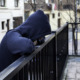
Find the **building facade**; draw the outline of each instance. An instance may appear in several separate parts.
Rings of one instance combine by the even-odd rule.
[[[1,38],[1,36],[3,36],[8,30],[15,28],[15,27],[19,26],[23,22],[24,19],[24,1],[23,0],[0,0],[0,38]],[[2,34],[4,34],[2,35]]]
[[[60,16],[58,12],[57,6],[58,2],[55,0],[25,0],[24,7],[25,11],[24,9],[25,17],[25,21],[29,15],[30,15],[35,11],[40,9],[44,11],[44,12],[48,17],[51,27],[52,31],[54,31],[58,29],[58,26],[60,26]],[[34,3],[34,1],[35,1],[35,2]],[[58,25],[58,23],[59,23],[59,24]]]
[[[58,10],[61,16],[61,25],[63,25],[67,22],[74,22],[75,20],[74,21],[75,17],[75,14],[74,3],[75,5],[74,0],[58,0]]]
[[[77,3],[77,22],[80,23],[80,0],[78,0]]]

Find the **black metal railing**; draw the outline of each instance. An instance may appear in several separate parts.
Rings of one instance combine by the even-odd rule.
[[[61,75],[63,71],[64,66],[68,53],[68,24],[67,24],[61,28],[54,33],[48,36],[48,37],[45,42],[46,43],[44,43],[38,48],[29,56],[24,55],[24,56],[21,57],[13,63],[0,73],[0,80],[61,80]]]

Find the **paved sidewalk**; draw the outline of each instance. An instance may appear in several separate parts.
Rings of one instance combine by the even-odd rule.
[[[70,40],[69,43],[69,55],[73,55],[74,53],[74,46],[72,40]],[[78,55],[80,55],[80,39],[78,39]]]
[[[63,79],[62,80],[80,80],[80,56],[76,57],[74,55],[73,57],[70,57],[68,58],[67,64],[64,71]],[[74,47],[73,47],[72,39],[71,38],[69,39],[69,55],[73,55],[74,54]],[[78,55],[80,55],[80,33],[78,37]],[[71,37],[71,36],[70,36]]]
[[[67,64],[67,65],[64,72],[63,79],[61,80],[80,80],[80,57],[69,57]]]

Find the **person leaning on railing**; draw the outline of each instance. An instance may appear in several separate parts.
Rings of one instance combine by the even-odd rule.
[[[45,15],[43,11],[39,10],[35,12],[30,16],[28,18],[25,22],[16,28],[8,31],[4,37],[1,42],[0,53],[0,71],[2,71],[4,69],[13,62],[20,57],[20,56],[25,54],[26,55],[30,55],[35,49],[35,45],[38,44],[42,44],[44,42],[45,36],[46,35],[50,34],[51,32],[50,24],[49,24],[47,16]]]

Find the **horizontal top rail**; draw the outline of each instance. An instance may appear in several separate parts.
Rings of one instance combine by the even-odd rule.
[[[44,43],[38,48],[29,56],[23,55],[25,56],[20,57],[19,59],[14,62],[0,73],[0,80],[7,80],[13,77],[22,67],[26,64],[35,56],[36,56],[36,54],[40,51],[42,51],[40,50],[44,48],[43,47],[51,41],[55,36],[55,34],[52,34],[50,35],[46,38],[45,43]]]
[[[36,54],[42,50],[54,37],[55,39],[56,34],[58,34],[65,28],[68,23],[66,24],[62,27],[57,30],[55,35],[54,33],[53,33],[46,38],[45,43],[44,42],[41,46],[40,44],[40,47],[35,50],[32,54],[28,56],[24,55],[18,59],[14,62],[1,72],[0,73],[0,80],[9,80],[10,79],[24,67],[32,58],[36,56]]]
[[[60,33],[68,24],[67,22],[65,25],[64,25],[56,31],[56,35]]]

